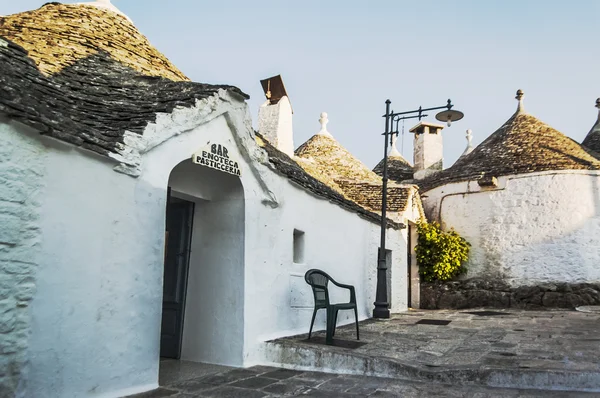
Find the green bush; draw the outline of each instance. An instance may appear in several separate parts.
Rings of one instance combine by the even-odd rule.
[[[447,231],[442,231],[440,224],[436,222],[428,223],[422,222],[417,225],[418,235],[417,245],[415,250],[419,267],[419,272],[422,279],[428,282],[437,281],[445,281],[450,280],[467,271],[464,263],[468,258],[470,248],[470,244],[453,230]]]

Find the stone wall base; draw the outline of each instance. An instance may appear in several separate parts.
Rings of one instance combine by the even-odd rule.
[[[586,305],[600,305],[600,283],[547,283],[530,286],[512,287],[500,280],[489,280],[478,278],[474,278],[466,280],[441,283],[431,283],[421,282],[421,309],[458,309],[482,307],[499,308],[541,309],[546,308],[573,308]]]

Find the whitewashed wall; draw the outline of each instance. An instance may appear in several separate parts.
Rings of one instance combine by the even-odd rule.
[[[40,142],[43,150],[36,156],[41,163],[43,186],[35,186],[43,200],[40,215],[41,244],[37,274],[37,291],[32,303],[32,325],[27,354],[28,374],[22,378],[18,397],[82,397],[86,396],[117,397],[156,388],[158,381],[160,330],[162,299],[166,187],[171,170],[182,161],[191,158],[192,153],[210,138],[233,144],[229,125],[235,123],[223,116],[174,138],[144,154],[142,176],[135,178],[113,171],[114,162],[56,141],[32,136],[32,142]],[[252,178],[252,173],[244,162],[244,174]],[[262,195],[267,203],[270,197]]]
[[[109,396],[149,389],[155,387],[158,370],[158,344],[161,312],[162,268],[160,260],[163,252],[164,226],[164,191],[149,185],[145,181],[114,172],[110,162],[57,142],[46,141],[44,186],[40,225],[42,235],[37,276],[37,291],[32,304],[32,325],[28,355],[29,373],[21,385],[19,397],[58,397]]]
[[[31,325],[30,310],[31,301],[35,293],[41,236],[39,216],[39,204],[42,199],[44,164],[43,160],[44,146],[38,141],[31,138],[36,132],[0,117],[0,349],[0,397],[13,397],[27,361],[28,336]]]
[[[255,222],[246,224],[246,237],[261,237],[264,243],[253,247],[251,241],[247,240],[246,302],[254,304],[246,306],[246,352],[248,364],[260,363],[263,359],[263,347],[259,342],[287,335],[308,332],[313,309],[312,291],[304,280],[304,273],[311,268],[322,269],[339,282],[354,285],[357,293],[359,319],[364,319],[372,316],[376,285],[377,252],[379,245],[380,230],[377,224],[367,221],[322,199],[313,196],[283,178],[278,178],[276,182],[281,193],[282,207],[276,211],[260,212]],[[399,230],[388,229],[387,248],[392,250],[392,310],[398,312],[407,309],[406,258],[406,243]],[[294,263],[292,253],[294,228],[305,232],[305,258],[302,264]],[[337,322],[341,324],[355,321],[353,311],[341,311]],[[315,322],[315,330],[323,330],[325,326],[325,312],[321,310]],[[347,290],[334,291],[333,299],[348,300]],[[255,207],[247,202],[247,207]]]
[[[452,227],[472,244],[468,277],[482,276],[504,279],[513,286],[526,285],[547,282],[583,282],[600,281],[600,178],[600,172],[561,171],[502,177],[498,178],[499,186],[493,190],[482,190],[475,181],[450,184],[426,192],[422,197],[428,217],[440,220],[445,228]]]
[[[157,387],[162,297],[166,189],[171,171],[209,141],[228,145],[231,156],[240,159],[245,202],[243,263],[235,269],[244,271],[243,300],[230,304],[243,310],[243,317],[232,317],[237,324],[237,347],[243,344],[243,357],[225,359],[218,362],[246,366],[263,361],[262,340],[308,330],[312,305],[310,290],[301,277],[308,268],[323,268],[340,281],[357,286],[360,319],[370,316],[374,299],[376,258],[380,232],[377,225],[297,187],[268,168],[264,151],[259,149],[250,133],[251,126],[245,103],[226,100],[211,107],[213,114],[197,109],[181,109],[151,125],[136,146],[141,154],[140,178],[113,172],[114,162],[62,143],[35,135],[23,135],[26,144],[20,154],[30,154],[32,176],[26,183],[40,198],[39,218],[28,231],[40,230],[31,242],[39,242],[38,251],[18,251],[12,243],[9,252],[32,255],[31,259],[21,259],[37,282],[37,290],[31,304],[31,328],[27,347],[27,328],[8,335],[8,339],[22,339],[16,346],[27,352],[28,371],[20,380],[18,397],[116,397],[152,389]],[[388,244],[394,253],[393,289],[398,298],[393,300],[394,311],[405,310],[406,302],[398,292],[406,288],[405,272],[406,246],[399,231],[390,231]],[[292,260],[293,228],[305,231],[306,259],[304,264],[294,264]],[[184,353],[193,353],[195,359],[211,359],[197,347],[184,332]],[[218,331],[208,322],[209,334],[218,345]],[[205,193],[186,192],[202,200]],[[232,341],[222,338],[220,344],[231,345]],[[324,327],[322,314],[316,328]],[[340,322],[350,321],[345,314],[340,316]],[[9,132],[2,137],[14,137],[14,132]],[[2,204],[3,213],[11,206]],[[192,253],[193,260],[203,253]],[[20,243],[28,240],[17,237]]]

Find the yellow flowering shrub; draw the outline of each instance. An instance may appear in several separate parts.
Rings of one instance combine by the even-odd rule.
[[[419,270],[422,279],[427,282],[438,281],[445,281],[450,280],[467,271],[464,264],[468,257],[470,245],[467,241],[456,233],[453,229],[449,231],[442,231],[440,224],[438,222],[424,223],[417,224],[418,238],[416,249],[416,253]]]

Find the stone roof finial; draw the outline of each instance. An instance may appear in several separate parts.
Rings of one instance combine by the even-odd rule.
[[[463,153],[462,156],[466,155],[472,152],[474,148],[473,149],[472,140],[472,131],[473,130],[470,129],[466,130],[466,138],[468,143],[467,147]]]
[[[517,113],[523,113],[524,111],[523,100],[524,94],[523,90],[519,89],[516,94],[516,97],[515,97],[518,101],[518,106]]]
[[[398,151],[396,143],[397,141],[398,134],[393,133],[392,136],[392,144],[388,154],[388,156],[401,156],[400,152]]]
[[[598,109],[598,116],[596,121],[589,132],[586,136],[582,142],[582,145],[600,154],[600,98],[598,98],[595,105]]]
[[[596,101],[596,105],[595,105],[598,109],[598,117],[594,127],[593,126],[593,130],[600,131],[600,99],[599,97]]]
[[[321,129],[317,134],[322,135],[329,136],[327,137],[332,137],[332,136],[328,131],[326,126],[329,122],[328,118],[328,114],[325,112],[320,113],[320,117],[319,121],[321,125]]]

